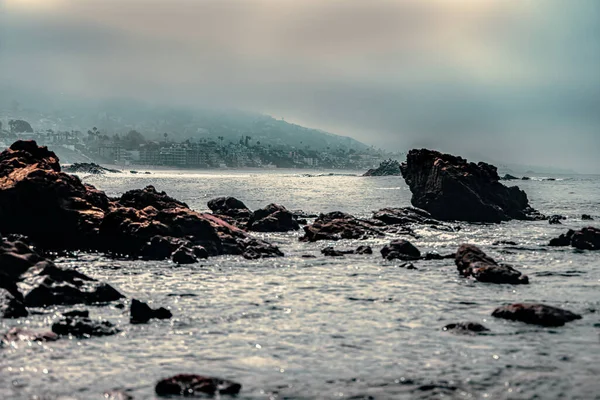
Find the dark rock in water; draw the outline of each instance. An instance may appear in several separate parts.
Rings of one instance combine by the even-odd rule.
[[[553,215],[549,217],[549,224],[561,224],[561,222],[560,221],[565,219],[565,217],[560,215]]]
[[[172,313],[168,309],[161,307],[157,309],[153,309],[147,304],[140,301],[136,299],[132,299],[130,311],[130,323],[144,323],[148,322],[151,318],[162,319],[169,319],[172,317]]]
[[[164,191],[160,192],[157,191],[154,186],[149,185],[142,189],[136,189],[125,192],[118,201],[118,204],[123,207],[130,207],[140,211],[148,207],[152,207],[158,211],[176,208],[189,208],[186,203],[181,202],[167,195]]]
[[[198,262],[198,260],[195,255],[194,250],[189,248],[185,246],[180,246],[172,255],[172,262],[179,264],[192,264]]]
[[[154,235],[142,248],[140,254],[143,259],[150,260],[163,260],[171,257],[171,256],[180,246],[185,245],[187,241],[175,238],[157,235]]]
[[[330,246],[322,249],[321,252],[324,256],[337,257],[343,256],[346,254],[350,254],[354,252],[352,251],[341,251],[337,250]]]
[[[252,214],[252,213],[243,202],[233,197],[219,197],[209,201],[207,204],[209,208],[214,214],[227,220],[234,225],[241,228],[246,226]]]
[[[7,343],[9,342],[22,341],[32,341],[30,342],[38,341],[43,342],[54,341],[58,340],[58,335],[52,332],[38,332],[23,328],[15,327],[10,329],[7,333],[3,335],[0,341]]]
[[[366,245],[360,245],[362,246],[358,246],[354,251],[355,254],[362,254],[360,255],[369,254],[373,254],[373,251],[371,247]]]
[[[521,178],[523,179],[521,180],[526,181],[531,180],[531,178],[526,176],[525,176]]]
[[[587,227],[578,231],[570,230],[565,234],[561,234],[558,238],[555,238],[550,241],[549,246],[569,246],[582,250],[600,250],[600,229],[592,227]]]
[[[259,239],[251,238],[247,238],[238,240],[238,245],[242,250],[242,256],[247,259],[253,259],[275,257],[283,256],[284,254],[277,247]]]
[[[303,258],[316,258],[316,256],[311,254],[304,254],[300,257]]]
[[[504,284],[529,284],[528,276],[522,274],[511,266],[505,265],[500,265],[492,258],[488,256],[480,249],[474,245],[466,244],[462,244],[459,248],[456,254],[455,262],[460,273],[464,276],[471,276],[481,282]]]
[[[514,219],[527,220],[540,219],[544,217],[529,206],[527,195],[517,187],[506,187],[500,183],[496,167],[482,162],[477,164],[468,162],[462,158],[430,150],[410,150],[407,156],[407,161],[401,165],[402,174],[410,189],[413,194],[411,201],[414,206],[428,211],[435,219],[444,220],[456,220],[472,222],[499,222]]]
[[[254,211],[248,222],[248,229],[253,231],[262,232],[285,232],[299,229],[299,225],[294,215],[283,206],[275,204],[268,204],[265,208]]]
[[[28,312],[22,302],[14,297],[9,291],[3,288],[0,288],[0,318],[19,318],[28,316]]]
[[[58,335],[63,336],[71,335],[73,336],[82,338],[96,336],[109,336],[121,332],[113,324],[107,321],[93,321],[88,318],[78,317],[67,317],[57,322],[52,325],[52,331]]]
[[[94,163],[75,163],[65,167],[63,172],[72,173],[99,174],[112,173],[121,173],[121,171],[114,169],[110,169],[106,168]]]
[[[448,254],[444,255],[441,255],[437,253],[427,252],[422,258],[425,260],[437,260],[450,259],[454,259],[455,257],[455,253]]]
[[[400,163],[396,160],[389,159],[380,163],[379,167],[374,169],[370,169],[362,176],[400,176],[401,174],[400,167]]]
[[[389,244],[383,247],[381,251],[382,256],[388,260],[396,259],[405,260],[416,260],[420,258],[421,254],[419,250],[413,245],[408,241],[400,239],[393,241]]]
[[[517,243],[513,241],[504,240],[498,240],[500,241],[496,241],[491,244],[495,246],[504,245],[515,246],[519,245]]]
[[[120,390],[112,390],[104,392],[104,399],[107,400],[132,400],[135,398],[134,397],[124,391]]]
[[[587,214],[583,214],[581,218],[583,220],[594,220],[592,216]]]
[[[376,236],[384,236],[383,226],[377,226],[371,221],[360,219],[345,213],[337,211],[325,214],[321,214],[313,224],[304,227],[305,235],[299,240],[313,242],[320,240],[360,239]]]
[[[461,333],[468,334],[479,333],[489,331],[489,329],[482,325],[478,323],[474,322],[457,322],[459,323],[454,323],[446,325],[443,329],[445,331],[451,331],[455,333]]]
[[[506,174],[500,179],[503,180],[519,180],[519,178],[514,176],[510,174]]]
[[[89,316],[89,311],[87,310],[73,310],[69,311],[60,313],[65,317],[81,317],[88,318]]]
[[[509,320],[525,322],[525,323],[551,327],[563,326],[565,323],[582,318],[581,316],[570,311],[542,304],[532,303],[517,303],[506,306],[500,307],[493,311],[492,316]]]
[[[546,181],[556,181],[556,179],[554,178],[546,178],[542,180]]]
[[[238,383],[218,378],[187,374],[181,374],[168,378],[164,379],[158,382],[155,388],[155,392],[161,396],[191,396],[224,394],[233,395],[238,394],[242,386]]]
[[[400,268],[404,268],[410,270],[417,270],[413,263],[409,262],[405,263],[404,263],[398,266]]]
[[[430,214],[426,211],[411,207],[406,207],[404,208],[385,208],[373,213],[373,219],[381,221],[387,225],[403,225],[410,224],[433,225],[442,225],[442,223],[432,218]]]

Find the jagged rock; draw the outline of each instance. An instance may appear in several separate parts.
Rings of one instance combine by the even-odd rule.
[[[28,316],[28,312],[25,307],[23,303],[12,295],[9,291],[3,288],[0,288],[0,318],[19,318]]]
[[[242,386],[238,383],[218,378],[187,374],[181,374],[168,378],[164,379],[158,382],[155,388],[155,392],[161,396],[187,396],[212,395],[218,394],[225,395],[225,394],[232,395],[238,394]]]
[[[427,252],[422,258],[425,260],[436,260],[451,259],[455,259],[456,256],[454,252],[449,254],[443,255],[437,253]]]
[[[592,216],[587,214],[583,214],[581,218],[583,220],[594,220]]]
[[[187,204],[177,200],[167,195],[164,191],[160,192],[157,191],[154,186],[150,185],[142,189],[136,189],[125,192],[118,201],[119,206],[135,208],[137,210],[142,210],[148,207],[152,207],[157,210],[162,211],[160,210],[183,208],[188,209]]]
[[[299,229],[299,225],[294,215],[283,206],[275,204],[268,204],[265,208],[254,211],[248,222],[248,229],[253,231],[262,232],[285,232]]]
[[[172,262],[179,264],[192,264],[198,262],[198,260],[195,255],[193,250],[185,246],[180,246],[172,255]]]
[[[488,256],[480,249],[474,245],[466,244],[462,244],[459,248],[456,254],[455,262],[460,273],[464,276],[471,276],[481,282],[504,284],[529,284],[528,276],[522,274],[511,266],[505,265],[500,265],[492,258]]]
[[[355,254],[362,254],[360,255],[369,254],[373,254],[373,251],[371,247],[366,245],[360,245],[362,246],[358,246],[354,251]]]
[[[341,251],[337,250],[330,246],[325,248],[321,249],[321,254],[325,255],[323,256],[338,257],[343,256],[346,254],[350,254],[353,252],[351,251]]]
[[[489,329],[482,325],[478,323],[474,322],[457,322],[459,323],[454,323],[446,325],[443,329],[445,331],[451,331],[455,333],[469,334],[478,333],[489,331]]]
[[[558,238],[551,239],[549,246],[569,246],[582,250],[600,250],[600,229],[592,227],[587,227],[578,231],[570,230],[565,234],[561,234]]]
[[[404,208],[385,208],[373,213],[373,219],[381,221],[387,225],[403,225],[410,224],[433,225],[442,225],[442,223],[432,218],[430,214],[426,211],[411,207],[406,207]]]
[[[259,239],[251,238],[247,238],[238,240],[238,244],[242,251],[242,256],[247,259],[253,259],[284,256],[284,254],[277,247],[272,245],[269,243]]]
[[[52,331],[56,334],[62,336],[72,335],[71,336],[83,338],[95,336],[108,336],[121,332],[113,324],[107,321],[93,321],[88,318],[78,317],[67,317],[57,322],[52,325]]]
[[[106,168],[94,163],[75,163],[65,167],[63,170],[68,173],[76,173],[95,174],[116,173],[120,173],[121,171],[113,169]]]
[[[65,317],[81,317],[88,318],[89,316],[89,311],[87,310],[73,310],[69,311],[60,313]]]
[[[136,299],[132,299],[130,310],[130,323],[144,323],[148,322],[151,318],[162,319],[169,319],[172,317],[172,313],[168,309],[161,307],[157,309],[153,309],[147,304],[140,301]]]
[[[388,159],[380,163],[379,167],[373,169],[369,169],[363,176],[400,176],[401,174],[400,167],[400,163],[396,160]]]
[[[528,220],[544,218],[529,206],[527,195],[517,187],[506,187],[500,183],[496,167],[482,162],[477,164],[468,162],[462,158],[430,150],[410,150],[407,156],[407,161],[401,165],[402,174],[413,195],[411,201],[413,206],[426,210],[436,219],[445,221],[454,220],[473,222],[499,222],[514,219]]]
[[[505,245],[513,246],[517,246],[517,243],[513,241],[505,240],[497,240],[499,241],[495,241],[491,244],[494,246]]]
[[[560,222],[566,218],[560,215],[553,215],[549,217],[549,224],[563,224]]]
[[[420,258],[421,254],[419,250],[413,245],[408,241],[400,239],[393,241],[389,244],[383,247],[381,251],[382,256],[388,260],[396,259],[405,260],[416,260]]]
[[[570,311],[542,304],[532,303],[516,303],[506,306],[500,307],[493,311],[492,316],[505,319],[549,327],[563,326],[565,323],[582,318],[581,316]]]
[[[233,197],[219,197],[209,201],[207,204],[210,210],[217,216],[225,220],[229,223],[239,228],[245,228],[252,214],[252,213],[243,202]]]
[[[526,181],[531,180],[531,178],[526,176],[525,176],[521,178],[523,179],[521,180]]]
[[[500,179],[503,180],[518,180],[519,178],[514,176],[510,174],[506,174]]]
[[[337,211],[325,214],[321,214],[313,224],[304,227],[305,235],[299,240],[313,242],[320,240],[360,239],[376,236],[383,236],[383,225],[377,226],[371,221],[360,219],[345,213]]]
[[[41,342],[54,341],[58,340],[58,335],[52,332],[38,332],[23,328],[15,327],[10,329],[7,333],[3,335],[0,341],[6,343],[20,341],[28,341],[35,342],[39,341]]]

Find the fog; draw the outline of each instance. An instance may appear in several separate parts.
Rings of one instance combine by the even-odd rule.
[[[127,97],[160,104],[240,109],[265,113],[304,125],[349,136],[386,149],[400,150],[416,147],[430,147],[462,155],[488,158],[511,163],[549,165],[600,174],[600,44],[600,3],[596,0],[465,0],[416,0],[412,1],[360,0],[194,0],[86,0],[0,0],[0,86],[31,90],[48,95],[76,99]],[[11,101],[11,92],[0,93],[0,102]]]

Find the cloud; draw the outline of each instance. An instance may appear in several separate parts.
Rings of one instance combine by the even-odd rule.
[[[218,0],[189,1],[121,0],[57,1],[41,9],[31,0],[26,8],[11,0],[0,18],[0,80],[46,92],[58,92],[87,97],[131,97],[160,103],[239,108],[268,113],[294,121],[348,135],[375,145],[401,149],[416,146],[428,146],[455,152],[473,152],[509,161],[571,166],[586,171],[600,171],[600,160],[590,149],[599,149],[600,47],[595,42],[600,33],[600,3],[594,0],[575,0],[566,7],[560,0],[408,0],[404,1],[320,0]]]

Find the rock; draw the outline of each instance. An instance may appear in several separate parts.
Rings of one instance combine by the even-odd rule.
[[[419,250],[413,245],[408,241],[400,239],[393,241],[389,244],[383,247],[381,251],[383,258],[390,260],[394,259],[409,260],[416,260],[420,258],[421,254]]]
[[[454,220],[473,222],[499,222],[513,219],[528,220],[539,219],[543,217],[529,206],[527,195],[517,187],[506,187],[500,183],[496,167],[482,162],[477,164],[468,162],[462,158],[430,150],[410,150],[407,156],[407,161],[401,165],[402,174],[413,195],[411,201],[413,206],[426,210],[436,219],[445,221]]]
[[[556,181],[556,179],[554,178],[546,178],[542,180],[546,181]]]
[[[495,241],[491,244],[494,246],[505,245],[511,246],[515,246],[519,245],[517,243],[513,241],[503,240],[498,240],[500,241]]]
[[[410,270],[417,270],[413,263],[409,262],[405,263],[404,263],[398,266],[400,268],[404,268]]]
[[[542,304],[532,303],[516,303],[506,306],[500,307],[493,311],[492,316],[505,319],[549,327],[563,326],[565,323],[582,318],[581,316],[570,311]]]
[[[425,260],[437,260],[450,259],[454,259],[455,257],[455,253],[448,254],[444,255],[441,255],[437,253],[427,252],[422,258]]]
[[[451,331],[455,333],[467,334],[471,334],[485,332],[490,330],[482,325],[478,323],[474,322],[457,322],[459,323],[454,323],[446,325],[443,329],[445,331]]]
[[[519,178],[514,176],[510,174],[506,174],[500,179],[503,180],[518,180]]]
[[[550,241],[549,246],[569,246],[582,250],[600,250],[600,229],[592,227],[587,227],[578,231],[570,230],[565,234],[561,234],[558,238],[555,238]]]
[[[299,225],[294,215],[283,206],[275,204],[268,204],[265,208],[254,211],[247,225],[249,230],[260,232],[285,232],[299,229]]]
[[[549,217],[549,224],[561,224],[561,222],[560,221],[565,219],[566,218],[560,215],[553,215]]]
[[[395,160],[389,159],[380,163],[379,167],[374,169],[370,169],[362,176],[400,176],[401,174],[400,167],[400,163]]]
[[[148,322],[151,318],[162,319],[169,319],[172,317],[172,313],[168,309],[161,307],[157,309],[153,309],[147,304],[140,301],[136,299],[132,299],[130,311],[130,322],[135,324],[138,323],[144,323]]]
[[[251,210],[241,201],[233,197],[219,197],[209,201],[207,204],[210,210],[216,215],[222,218],[225,217],[231,223],[240,228],[246,226],[252,214]]]
[[[456,254],[455,262],[460,273],[464,276],[471,276],[481,282],[504,284],[529,284],[528,277],[522,274],[511,266],[505,265],[500,265],[492,258],[488,256],[480,249],[476,246],[468,244],[462,244],[459,248]]]
[[[38,341],[43,342],[54,341],[58,340],[58,335],[52,332],[38,332],[23,328],[18,327],[14,327],[9,330],[6,334],[2,336],[1,341],[5,343],[13,342],[18,341],[32,341],[30,342]]]
[[[373,254],[373,251],[371,247],[366,245],[360,245],[362,246],[358,246],[354,251],[355,254],[362,254],[360,255],[369,254]]]
[[[592,216],[587,214],[583,214],[581,218],[583,220],[594,220]]]
[[[526,176],[525,176],[521,178],[523,179],[521,180],[526,181],[531,180],[531,178]]]
[[[87,310],[72,310],[70,311],[60,313],[65,317],[80,317],[89,318],[89,311]]]
[[[65,167],[63,172],[72,173],[99,174],[112,173],[120,173],[121,171],[113,169],[106,168],[94,163],[75,163]]]
[[[70,335],[76,337],[83,338],[95,336],[109,336],[121,332],[113,324],[107,321],[95,321],[82,317],[67,317],[57,322],[52,325],[52,330],[56,335],[65,336]]]
[[[343,256],[346,254],[350,254],[353,252],[351,251],[343,251],[335,250],[332,246],[321,249],[321,253],[325,256],[336,257]]]
[[[373,219],[378,220],[387,225],[406,225],[410,224],[431,225],[442,225],[442,223],[432,218],[430,214],[426,211],[411,207],[406,207],[404,208],[385,208],[373,213]]]
[[[179,264],[192,264],[198,262],[198,260],[195,255],[194,250],[189,248],[184,245],[178,248],[172,255],[172,262]]]
[[[28,316],[28,312],[25,307],[23,303],[12,295],[9,291],[3,288],[0,288],[0,318],[19,318]]]
[[[327,240],[334,241],[342,239],[365,239],[369,237],[380,236],[384,236],[384,224],[380,223],[380,227],[371,221],[357,218],[349,214],[337,211],[325,214],[321,214],[312,225],[304,226],[305,235],[299,240],[304,241],[313,242],[321,240]]]
[[[238,383],[218,378],[187,374],[181,374],[168,378],[164,379],[158,382],[155,388],[156,393],[161,396],[197,396],[205,394],[209,395],[222,394],[233,395],[238,394],[242,386]]]
[[[242,256],[247,259],[253,259],[275,257],[283,256],[284,254],[277,247],[270,244],[262,240],[253,238],[247,238],[238,240],[238,245],[242,250]]]

